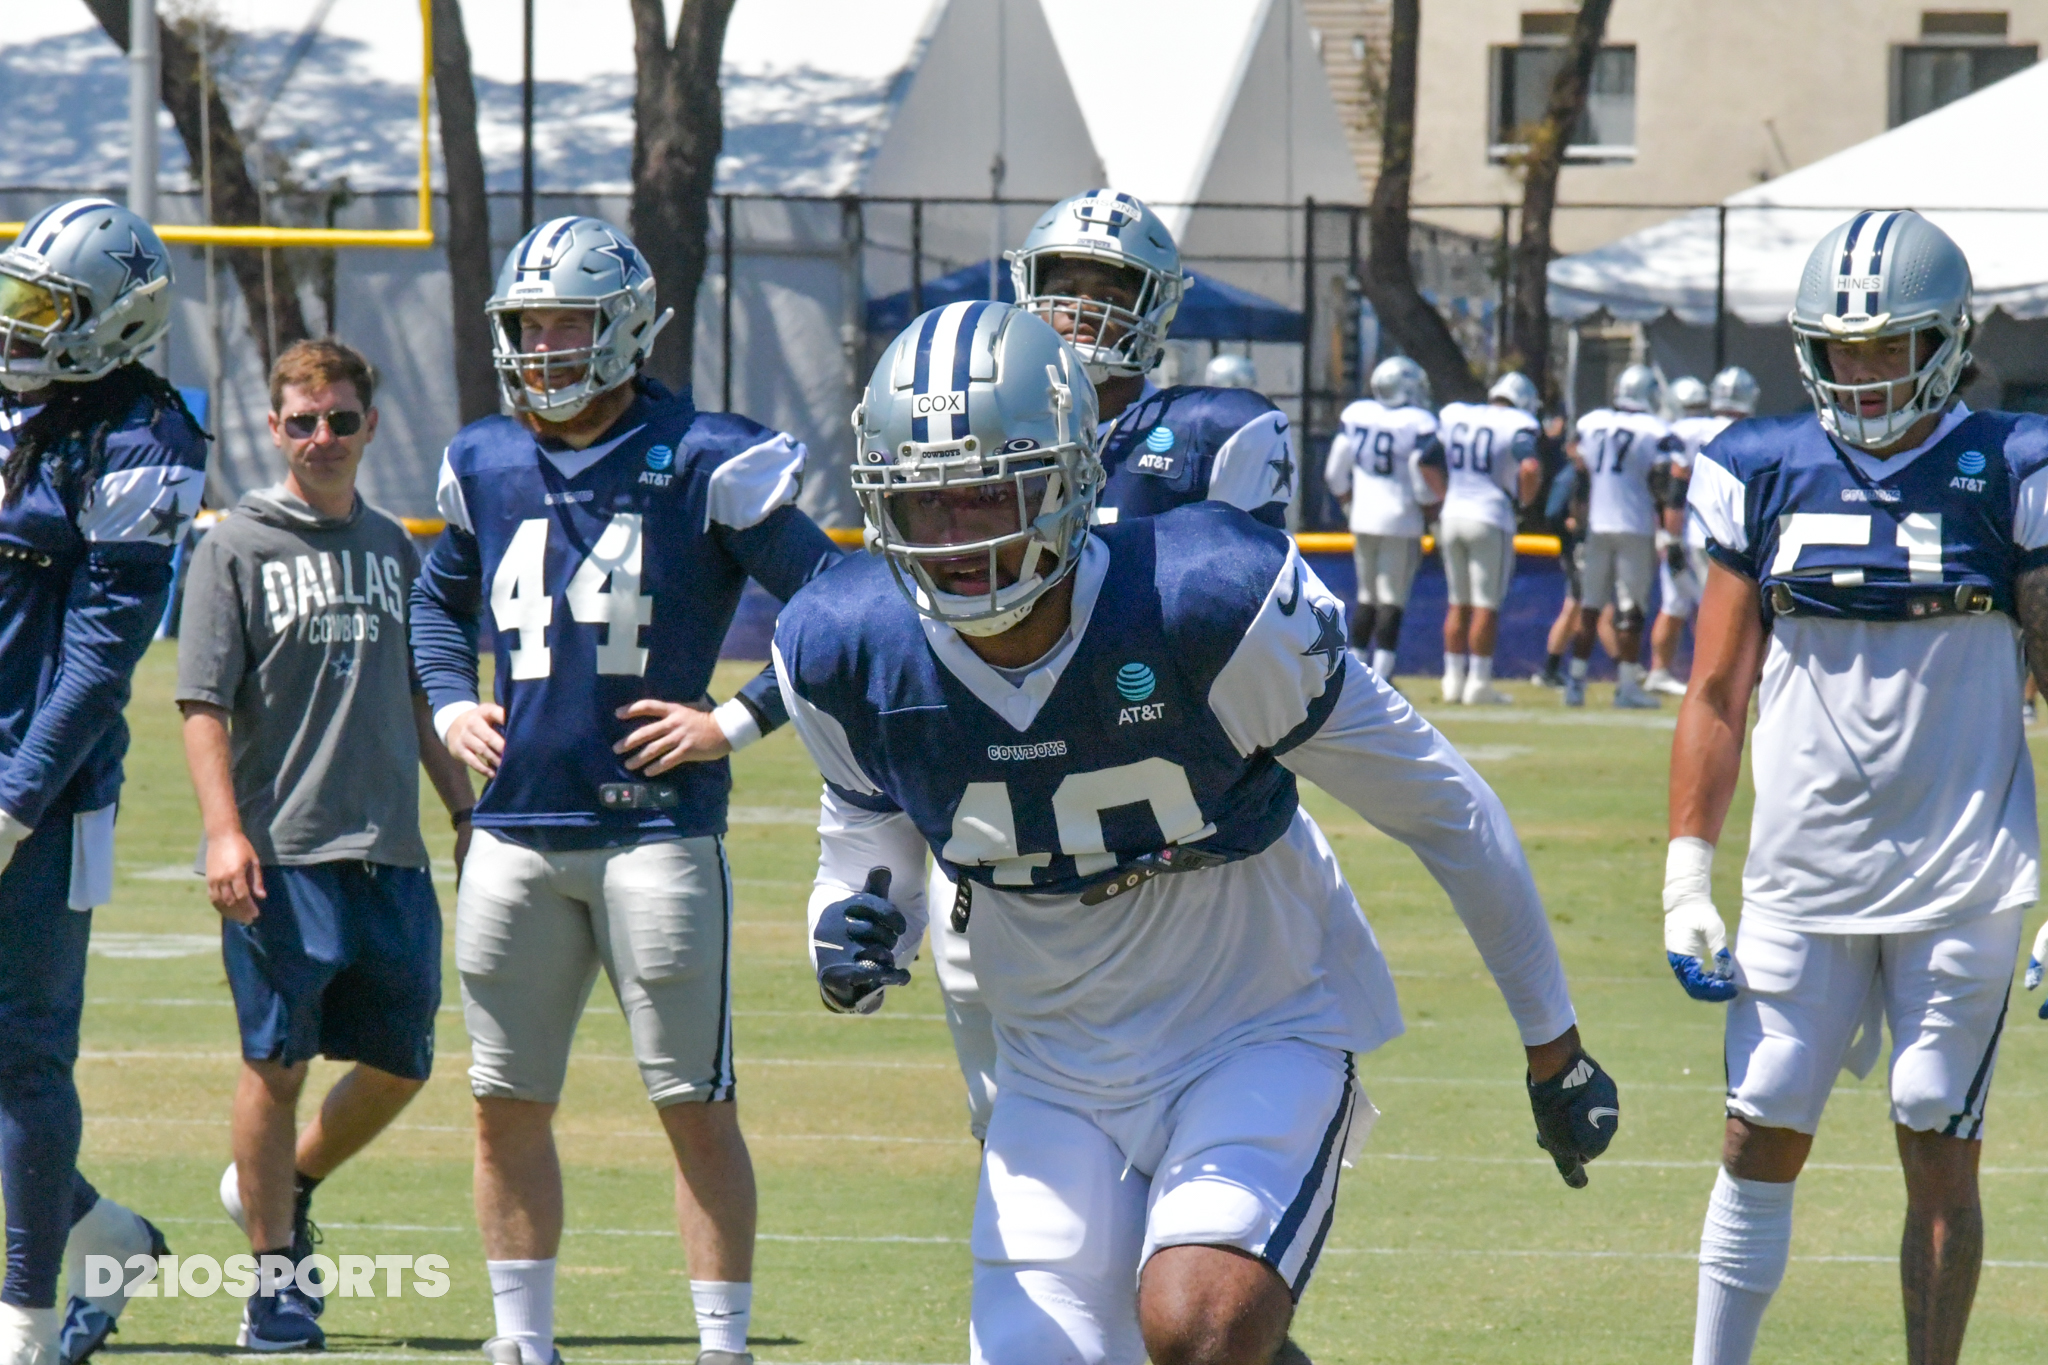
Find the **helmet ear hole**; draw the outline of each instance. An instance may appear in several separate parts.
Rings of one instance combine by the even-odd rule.
[[[120,335],[120,339],[125,341],[132,337],[139,331],[143,330],[146,325],[143,321],[135,321],[124,327]]]

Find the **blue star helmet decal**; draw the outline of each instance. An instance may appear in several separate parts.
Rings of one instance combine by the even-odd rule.
[[[149,283],[155,276],[162,263],[162,258],[149,250],[141,241],[139,235],[130,230],[131,243],[127,251],[108,251],[104,254],[123,268],[125,277],[116,292],[116,299],[134,288]]]
[[[608,244],[593,248],[594,254],[610,258],[617,262],[620,268],[622,286],[630,287],[636,278],[648,274],[639,252],[631,244],[622,241],[614,234],[608,231],[604,234]]]

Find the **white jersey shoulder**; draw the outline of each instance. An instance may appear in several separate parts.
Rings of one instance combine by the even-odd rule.
[[[1435,499],[1419,471],[1417,459],[1437,432],[1437,418],[1426,409],[1412,406],[1390,407],[1374,399],[1362,399],[1349,404],[1340,416],[1340,429],[1325,464],[1325,482],[1334,494],[1351,498],[1349,525],[1354,534],[1384,536],[1421,536],[1423,525],[1422,507]]]

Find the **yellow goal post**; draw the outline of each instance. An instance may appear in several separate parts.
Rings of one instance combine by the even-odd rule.
[[[417,199],[417,226],[409,229],[362,229],[186,224],[155,224],[159,237],[168,244],[253,248],[426,248],[434,245],[430,147],[433,58],[431,0],[419,0],[422,29],[422,59],[418,98],[419,120]],[[0,242],[15,239],[25,226],[23,222],[0,222]]]

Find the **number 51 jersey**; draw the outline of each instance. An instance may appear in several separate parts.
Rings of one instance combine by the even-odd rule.
[[[1320,727],[1342,688],[1345,641],[1340,607],[1293,553],[1286,537],[1221,504],[1203,502],[1148,519],[1096,528],[1078,570],[1070,643],[1016,686],[973,655],[950,627],[924,619],[903,599],[877,556],[851,557],[792,600],[777,626],[776,664],[796,722],[840,797],[871,812],[904,811],[955,875],[1001,889],[1049,895],[1078,894],[1141,858],[1178,844],[1233,862],[1261,852],[1287,830],[1298,804],[1294,776],[1275,759]]]
[[[1896,933],[1936,928],[2038,898],[2034,781],[2021,720],[2022,662],[2013,601],[2017,574],[2048,563],[2048,420],[1967,409],[1957,403],[1923,445],[1887,458],[1838,446],[1811,414],[1738,422],[1704,448],[1693,464],[1687,503],[1714,560],[1757,584],[1768,635],[1752,754],[1756,799],[1742,913],[1805,932]]]
[[[414,592],[413,642],[418,671],[435,711],[476,699],[478,630],[487,629],[495,650],[495,696],[506,712],[503,763],[478,802],[475,823],[516,841],[551,849],[591,848],[724,833],[730,774],[727,760],[687,763],[653,778],[627,768],[613,746],[649,719],[620,720],[615,711],[645,697],[687,703],[703,698],[744,583],[750,575],[784,601],[838,551],[794,504],[806,452],[794,439],[734,414],[698,413],[689,399],[643,379],[632,405],[599,443],[580,451],[543,449],[527,430],[507,417],[486,418],[460,431],[445,456],[439,502],[450,528],[430,555]]]

